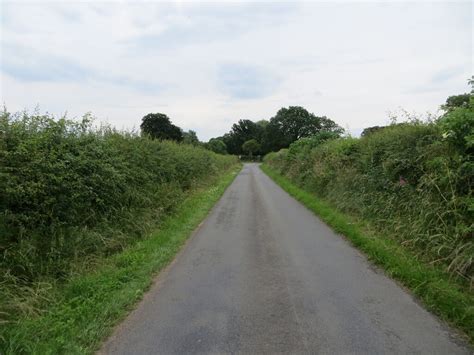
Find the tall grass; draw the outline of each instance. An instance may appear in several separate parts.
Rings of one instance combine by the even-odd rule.
[[[120,132],[108,127],[94,128],[88,115],[80,122],[64,119],[56,120],[48,115],[12,114],[3,111],[0,118],[0,322],[10,320],[18,315],[33,314],[41,310],[35,305],[45,301],[54,285],[84,271],[93,270],[101,257],[118,252],[141,238],[159,225],[161,220],[172,212],[195,188],[212,181],[218,175],[235,165],[236,158],[216,154],[207,150],[189,145],[151,140],[132,133]]]
[[[471,105],[453,110],[434,123],[416,121],[400,124],[395,124],[361,138],[348,138],[332,139],[320,136],[295,142],[289,149],[267,155],[264,162],[300,186],[332,204],[340,210],[361,218],[414,251],[422,260],[440,265],[453,275],[459,276],[472,286],[474,270],[473,204],[473,192],[474,104],[471,99]]]

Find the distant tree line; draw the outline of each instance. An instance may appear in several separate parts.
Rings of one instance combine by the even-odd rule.
[[[167,115],[160,113],[151,113],[143,117],[141,127],[142,134],[147,135],[153,139],[170,140],[196,145],[200,145],[212,151],[222,154],[247,155],[249,156],[262,155],[288,147],[292,143],[301,138],[310,137],[322,132],[329,132],[337,136],[343,134],[343,129],[330,119],[325,116],[316,116],[300,106],[291,106],[287,108],[282,108],[269,120],[260,120],[256,122],[246,119],[242,119],[233,124],[229,132],[220,137],[212,138],[206,143],[200,142],[195,132],[190,130],[186,132],[171,122]]]
[[[343,134],[343,129],[330,119],[325,116],[316,116],[300,106],[291,106],[287,108],[282,108],[269,120],[260,120],[256,122],[245,119],[240,120],[234,124],[229,132],[220,137],[216,138],[220,140],[224,143],[229,154],[242,155],[264,155],[270,152],[289,147],[289,145],[300,138],[309,137],[321,132],[332,132],[338,135]]]
[[[162,113],[151,113],[143,117],[141,127],[142,134],[154,139],[169,140],[200,146],[220,154],[246,155],[251,157],[257,155],[265,155],[270,152],[276,152],[283,148],[287,148],[294,142],[302,138],[314,137],[324,132],[324,137],[338,138],[345,131],[333,121],[325,116],[317,116],[300,106],[291,106],[279,110],[276,115],[268,120],[263,119],[255,122],[247,119],[242,119],[232,125],[231,130],[223,136],[212,138],[206,143],[199,141],[195,131],[185,131],[171,122],[168,116]],[[441,108],[445,111],[449,112],[459,107],[467,107],[473,92],[450,96]],[[386,128],[386,126],[372,126],[364,129],[361,136],[366,136]],[[474,83],[471,78],[470,84]]]

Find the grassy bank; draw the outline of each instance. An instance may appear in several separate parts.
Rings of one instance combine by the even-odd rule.
[[[110,334],[112,329],[133,307],[150,285],[154,275],[170,262],[192,232],[204,218],[232,181],[240,169],[233,168],[232,170],[220,175],[216,183],[209,187],[203,187],[194,192],[181,203],[175,213],[164,219],[158,231],[121,252],[99,261],[94,272],[88,273],[71,278],[67,283],[45,293],[49,304],[36,316],[23,317],[14,322],[3,326],[3,340],[0,353],[9,354],[32,353],[36,354],[79,353],[93,353],[105,337]]]
[[[337,232],[344,235],[354,245],[365,253],[370,260],[384,269],[388,275],[399,281],[413,292],[424,304],[430,310],[447,322],[457,327],[465,332],[473,344],[474,342],[474,296],[463,280],[454,278],[438,266],[434,266],[424,262],[409,251],[404,248],[394,239],[377,233],[364,222],[341,212],[328,202],[318,198],[313,194],[299,187],[264,163],[260,168],[285,190],[317,215]]]

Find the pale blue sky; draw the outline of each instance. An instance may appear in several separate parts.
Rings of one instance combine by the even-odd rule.
[[[282,106],[301,105],[318,115],[327,115],[354,134],[364,127],[388,123],[388,112],[395,112],[401,108],[419,113],[436,112],[447,96],[468,91],[467,80],[473,73],[472,49],[473,11],[471,2],[286,2],[201,3],[189,1],[159,2],[45,2],[1,1],[0,97],[10,111],[35,108],[58,115],[67,111],[70,117],[79,117],[90,110],[101,121],[106,121],[120,128],[138,127],[143,116],[150,112],[165,112],[180,127],[197,131],[202,140],[226,133],[237,119],[267,120]]]

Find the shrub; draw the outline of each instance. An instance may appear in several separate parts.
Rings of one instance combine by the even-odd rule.
[[[292,144],[288,150],[266,156],[264,162],[310,191],[329,201],[341,210],[351,213],[371,222],[378,230],[389,233],[430,262],[443,264],[448,271],[472,280],[474,271],[473,262],[474,253],[472,179],[474,171],[472,161],[473,105],[452,110],[437,122],[425,123],[417,121],[389,126],[359,138],[342,138],[323,141],[302,140]]]
[[[6,282],[27,285],[47,277],[59,280],[66,278],[79,264],[93,267],[90,261],[96,256],[113,253],[143,236],[152,228],[157,226],[164,215],[170,213],[185,198],[188,191],[202,184],[211,182],[214,177],[236,163],[235,157],[216,154],[206,149],[167,141],[152,140],[135,134],[117,131],[108,127],[94,129],[88,115],[80,123],[65,119],[55,120],[48,115],[10,114],[4,111],[0,116],[0,254],[0,283],[7,288]]]

